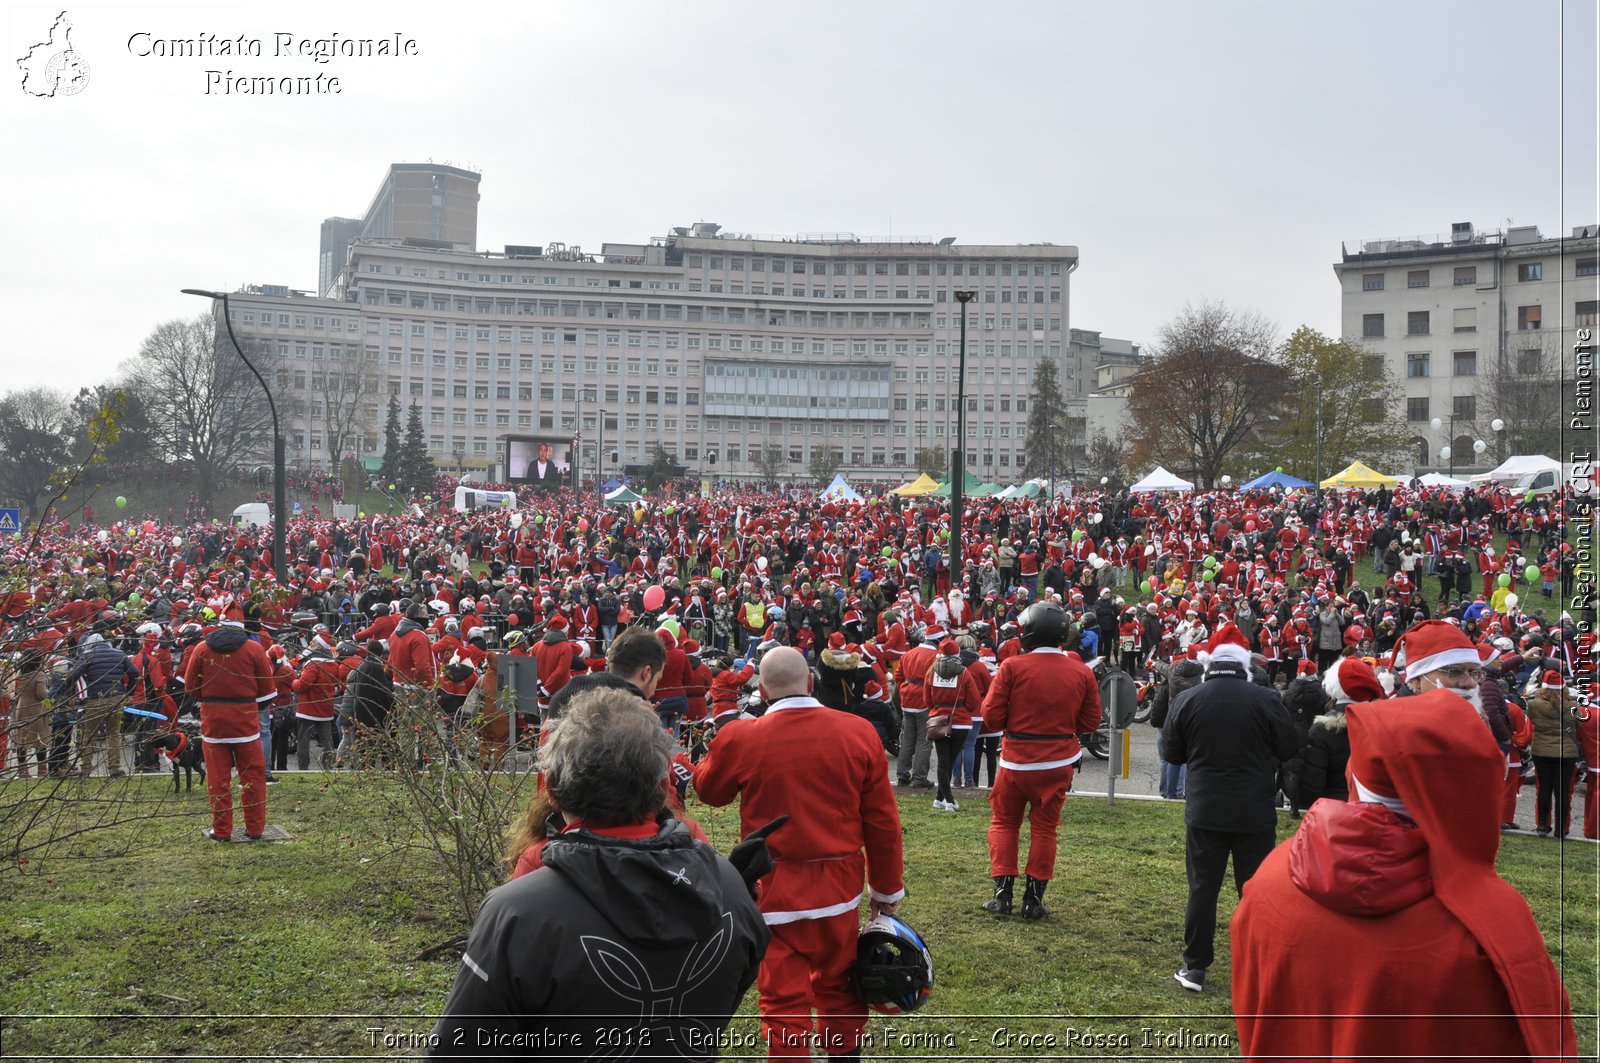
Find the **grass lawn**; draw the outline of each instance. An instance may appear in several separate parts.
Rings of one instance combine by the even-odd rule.
[[[0,1050],[9,1059],[33,1053],[162,1056],[207,1054],[261,1058],[417,1055],[407,1036],[426,1032],[456,973],[455,955],[416,963],[418,952],[460,930],[436,869],[417,857],[385,857],[371,795],[313,776],[288,776],[269,792],[270,821],[295,835],[293,843],[223,846],[202,842],[198,831],[207,821],[199,791],[186,798],[194,817],[126,828],[148,835],[132,856],[96,858],[96,839],[84,837],[77,852],[6,874],[0,893],[6,916],[0,930]],[[1128,1035],[1131,1047],[1110,1052],[1152,1058],[1237,1054],[1230,1048],[1141,1047],[1141,1032],[1231,1035],[1226,930],[1234,899],[1224,890],[1218,960],[1203,996],[1184,993],[1170,977],[1179,960],[1184,896],[1182,809],[1176,804],[1082,798],[1067,803],[1050,919],[1035,925],[983,916],[975,906],[987,896],[986,803],[976,795],[956,815],[932,812],[927,793],[902,797],[910,894],[902,913],[930,940],[938,983],[927,1009],[901,1021],[873,1017],[871,1056],[967,1058],[1086,1056],[1098,1051],[1067,1040],[1072,1033]],[[1501,848],[1501,872],[1527,895],[1572,995],[1584,1054],[1595,1053],[1597,846],[1510,836]],[[737,829],[737,811],[693,806],[692,811],[724,850]],[[731,1031],[754,1046],[753,992]],[[1013,1035],[1054,1035],[1054,1043],[1003,1042],[1002,1029]],[[753,1047],[736,1049],[727,1058],[761,1053]]]

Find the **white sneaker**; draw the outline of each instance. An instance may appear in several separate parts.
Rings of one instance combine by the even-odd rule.
[[[940,799],[936,798],[932,804],[933,810],[948,811],[952,810],[951,804]]]
[[[952,800],[946,803],[947,809],[949,811],[959,811],[960,807],[958,802],[954,800]]]

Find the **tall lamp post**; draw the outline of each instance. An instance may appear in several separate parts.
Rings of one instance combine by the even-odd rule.
[[[599,410],[596,467],[596,485],[599,504],[603,507],[605,500],[603,465],[605,451],[604,444],[604,421],[609,415],[609,411]]]
[[[951,495],[951,554],[946,564],[951,573],[952,587],[959,586],[964,570],[964,555],[962,547],[962,517],[964,501],[965,462],[964,457],[965,397],[965,370],[967,346],[967,327],[968,305],[978,292],[972,290],[958,291],[953,293],[960,306],[960,325],[957,398],[957,429],[955,446],[952,450]]]
[[[280,586],[287,586],[286,539],[286,492],[284,439],[272,391],[258,370],[243,351],[232,328],[228,294],[198,289],[182,289],[182,293],[222,302],[223,316],[229,338],[238,356],[260,383],[266,395],[273,427],[274,476],[273,549],[275,578]]]

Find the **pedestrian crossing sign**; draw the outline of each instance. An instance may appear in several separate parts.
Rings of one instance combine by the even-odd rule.
[[[17,534],[21,532],[20,508],[0,508],[0,534]]]

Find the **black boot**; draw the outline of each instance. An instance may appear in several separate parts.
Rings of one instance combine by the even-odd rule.
[[[998,876],[993,879],[994,885],[994,896],[982,905],[982,909],[995,915],[1010,915],[1013,910],[1013,892],[1015,876]]]
[[[1040,880],[1028,875],[1026,882],[1022,912],[1023,918],[1027,920],[1036,920],[1041,919],[1049,915],[1050,911],[1042,902],[1049,880]]]

